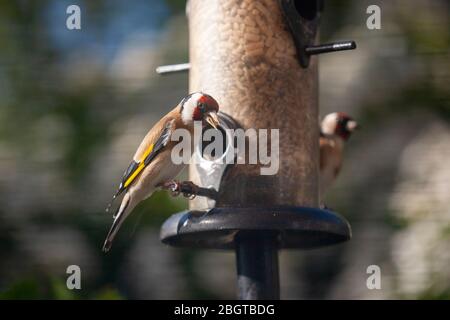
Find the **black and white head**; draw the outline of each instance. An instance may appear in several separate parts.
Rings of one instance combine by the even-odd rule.
[[[345,140],[348,140],[352,133],[359,127],[358,123],[345,113],[341,112],[335,112],[331,113],[324,117],[321,124],[321,132],[326,135],[335,135],[340,137]]]
[[[187,125],[193,124],[194,121],[199,121],[206,122],[216,129],[220,126],[219,119],[217,113],[219,110],[219,106],[217,102],[214,98],[207,94],[200,92],[196,92],[190,94],[183,99],[180,103],[180,111],[183,123]]]

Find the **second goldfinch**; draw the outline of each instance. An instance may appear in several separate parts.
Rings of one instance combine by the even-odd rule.
[[[103,249],[106,253],[111,248],[112,242],[123,222],[128,216],[138,203],[151,196],[157,187],[166,182],[175,178],[176,176],[185,166],[184,164],[174,164],[171,159],[171,154],[172,148],[178,143],[170,139],[172,133],[179,128],[188,129],[192,134],[194,127],[194,121],[200,121],[204,124],[208,123],[216,129],[219,125],[219,120],[217,114],[219,106],[216,100],[208,94],[197,92],[187,96],[171,111],[156,123],[152,129],[148,132],[139,146],[128,168],[123,175],[122,180],[116,193],[113,198],[113,200],[124,192],[122,201],[114,216],[114,220],[106,238]]]
[[[343,162],[343,153],[344,145],[354,131],[359,127],[358,123],[345,113],[340,112],[336,112],[326,115],[322,121],[319,144],[320,148],[320,192],[321,202],[325,193],[335,180],[339,173]]]

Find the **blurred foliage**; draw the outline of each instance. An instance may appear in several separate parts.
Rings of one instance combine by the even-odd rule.
[[[60,279],[49,277],[42,278],[35,275],[31,275],[27,277],[25,276],[14,283],[10,285],[10,287],[0,293],[0,299],[18,300],[23,299],[29,300],[44,299],[65,300],[88,299],[117,300],[124,299],[115,289],[107,287],[91,292],[87,295],[83,294],[87,291],[72,290],[68,290],[65,282]]]
[[[104,46],[102,56],[114,56],[124,43],[120,38],[110,38],[110,34],[116,28],[114,19],[119,17],[126,3],[122,1],[78,1],[82,8],[82,26],[90,32],[92,39],[71,33],[65,28],[66,8],[72,1],[1,1],[0,7],[0,142],[20,159],[18,167],[31,165],[58,172],[72,190],[83,189],[92,179],[93,161],[115,137],[110,125],[129,111],[120,106],[136,100],[132,95],[124,96],[117,92],[111,79],[106,73],[96,75],[95,81],[73,85],[66,72],[70,72],[65,65],[69,59],[77,57],[76,52],[90,52],[97,41]],[[110,222],[103,212],[90,212],[80,215],[85,209],[75,204],[68,204],[64,212],[54,212],[48,208],[36,208],[27,222],[39,228],[50,228],[69,227],[83,234],[101,262],[106,266],[100,277],[89,283],[90,287],[80,291],[68,291],[63,280],[66,275],[56,278],[46,275],[39,269],[9,280],[0,276],[0,299],[121,299],[122,297],[113,286],[117,275],[117,270],[129,245],[129,239],[120,236],[115,244],[116,249],[108,257],[101,253],[101,245]],[[123,234],[131,234],[139,223],[139,228],[160,226],[167,216],[186,207],[186,201],[173,201],[167,194],[158,192],[149,201],[142,203],[124,227]],[[141,15],[139,7],[150,13],[148,26],[125,22],[124,32],[160,32],[169,15],[157,13],[166,11],[172,14],[183,11],[184,1],[141,1],[134,3],[138,8],[130,13],[130,17]],[[1,227],[0,246],[0,255],[2,262],[17,255],[23,255],[17,237],[24,222],[7,220],[4,212],[0,212]],[[61,148],[55,151],[48,148],[46,152],[62,152],[61,156],[53,157],[48,153],[43,155],[51,160],[42,162],[36,155],[42,152],[41,137],[34,127],[39,123],[47,124],[46,119],[55,119],[59,122],[50,142]],[[59,20],[57,30],[49,18]],[[0,273],[6,274],[5,267],[0,265]],[[83,70],[86,75],[95,70]],[[88,19],[90,14],[96,20]]]

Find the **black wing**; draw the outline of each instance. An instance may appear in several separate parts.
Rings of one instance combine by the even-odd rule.
[[[116,193],[113,197],[111,203],[108,205],[107,210],[108,211],[112,204],[115,198],[116,198],[126,190],[139,175],[142,170],[151,163],[151,162],[160,151],[166,146],[169,141],[172,127],[174,120],[167,122],[160,136],[155,143],[149,146],[148,153],[144,159],[139,162],[133,160],[130,164],[127,169],[124,173],[120,184],[118,189]]]

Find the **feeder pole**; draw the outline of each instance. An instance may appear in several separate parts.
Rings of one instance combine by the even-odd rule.
[[[302,68],[299,63],[294,42],[281,11],[278,0],[223,0],[219,1],[203,0],[190,0],[188,4],[190,63],[189,92],[202,91],[211,95],[219,102],[221,110],[231,116],[245,129],[268,129],[270,138],[270,129],[279,129],[279,171],[274,175],[261,175],[260,165],[237,165],[232,167],[223,179],[216,207],[269,207],[284,205],[318,207],[318,114],[317,57],[311,57],[308,68]],[[277,232],[240,232],[236,238],[236,249],[239,299],[279,299],[279,288]],[[191,202],[191,209],[205,209],[206,204],[200,197]],[[195,183],[200,180],[195,167],[190,165],[190,179]]]

